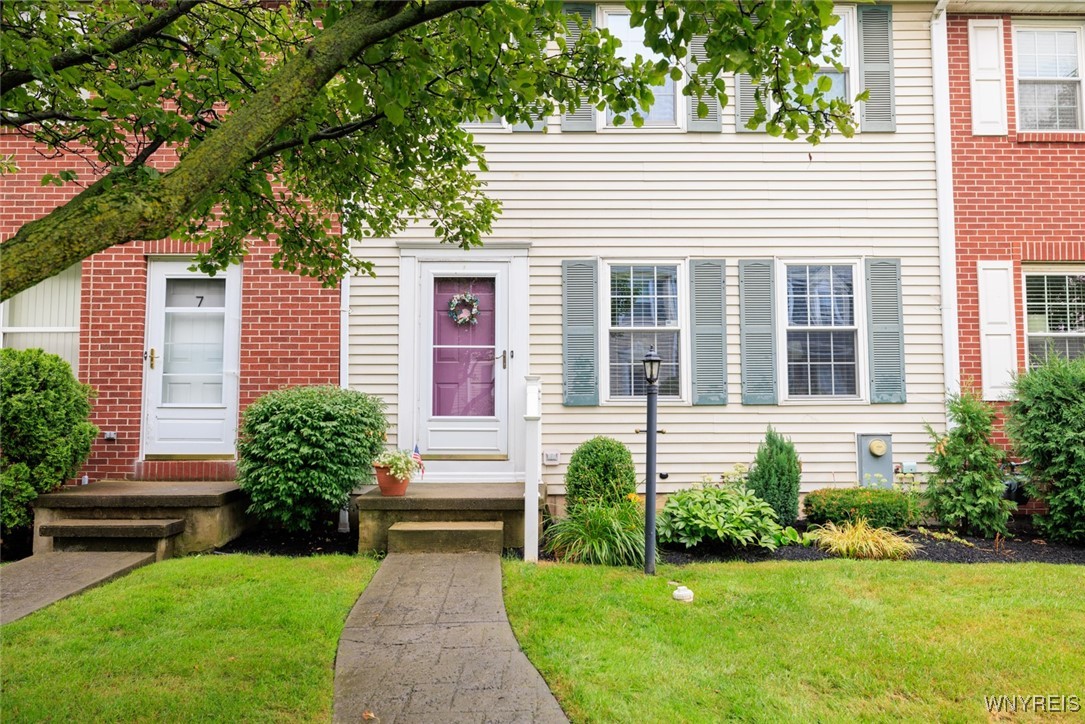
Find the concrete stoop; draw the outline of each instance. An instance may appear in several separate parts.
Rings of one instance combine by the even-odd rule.
[[[501,553],[504,537],[503,523],[499,521],[430,521],[426,522],[397,522],[388,529],[388,553],[453,553],[468,552]]]
[[[247,500],[233,481],[166,482],[152,481],[102,481],[40,496],[35,501],[34,555],[55,551],[133,551],[154,553],[156,561],[175,556],[208,551],[221,546],[240,535],[248,525]]]
[[[185,530],[185,519],[64,519],[40,525],[38,531],[39,535],[53,538],[53,550],[58,552],[89,551],[120,551],[151,552],[155,553],[155,561],[162,561],[175,555],[178,538]]]

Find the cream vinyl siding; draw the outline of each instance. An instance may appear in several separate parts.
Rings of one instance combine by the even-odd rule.
[[[14,296],[0,306],[0,343],[3,347],[19,349],[40,348],[49,353],[58,355],[70,363],[74,373],[78,375],[80,300],[81,284],[81,263],[77,263],[65,270]]]
[[[560,451],[562,465],[542,468],[551,493],[560,492],[565,465],[575,446],[594,435],[610,435],[628,444],[643,471],[645,439],[633,430],[643,425],[644,401],[606,403],[597,407],[567,407],[562,404],[562,260],[596,258],[605,261],[720,259],[726,262],[727,406],[701,406],[663,401],[660,406],[659,470],[670,474],[659,490],[672,490],[720,473],[736,463],[750,463],[768,425],[793,438],[804,466],[803,489],[856,483],[856,433],[892,433],[894,460],[924,462],[928,449],[925,421],[942,429],[945,417],[939,279],[929,21],[933,4],[906,4],[893,7],[896,132],[856,134],[851,140],[836,136],[817,146],[734,131],[734,106],[724,108],[722,133],[689,133],[657,130],[564,134],[555,120],[546,134],[476,133],[476,139],[487,146],[487,191],[505,206],[491,237],[498,242],[530,242],[530,372],[541,376],[543,386],[542,449]],[[828,259],[899,258],[902,272],[907,403],[875,405],[841,401],[786,402],[772,407],[741,405],[738,260],[767,259]],[[429,226],[418,224],[396,240],[364,240],[357,252],[376,262],[377,279],[359,278],[351,284],[350,383],[387,399],[393,426],[396,418],[398,319],[397,243],[433,241]]]

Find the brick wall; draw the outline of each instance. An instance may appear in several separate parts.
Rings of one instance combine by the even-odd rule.
[[[1016,273],[1018,367],[1025,366],[1025,335],[1021,270],[1023,264],[1085,260],[1085,133],[1042,133],[1017,131],[1011,17],[1003,18],[1009,134],[1005,136],[972,136],[968,43],[968,19],[993,16],[949,16],[948,21],[950,92],[958,280],[958,301],[962,382],[972,381],[977,388],[982,384],[981,373],[979,311],[976,266],[977,260],[1012,260]]]
[[[91,419],[104,432],[116,432],[117,440],[97,439],[84,472],[93,480],[105,478],[177,479],[231,479],[235,470],[233,461],[141,461],[140,452],[148,255],[190,253],[192,247],[180,241],[132,242],[97,254],[83,262],[80,323],[80,378],[98,391]],[[242,279],[239,399],[241,410],[264,393],[287,385],[339,383],[339,289],[324,289],[315,281],[272,269],[273,246],[263,245],[253,248],[243,264]],[[40,186],[41,174],[68,169],[87,169],[79,159],[48,158],[16,135],[0,134],[0,155],[14,155],[21,172],[0,178],[0,239],[10,238],[23,224],[44,215],[73,196],[79,190],[71,185],[60,188]]]

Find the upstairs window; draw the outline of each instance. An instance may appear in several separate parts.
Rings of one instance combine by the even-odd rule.
[[[1082,96],[1083,34],[1083,24],[1071,24],[1015,27],[1018,120],[1019,130],[1062,131],[1083,130]]]
[[[638,55],[643,59],[650,62],[661,60],[662,56],[648,49],[644,43],[644,27],[631,28],[630,23],[631,16],[629,11],[622,9],[603,9],[603,25],[622,42],[617,54],[624,60],[630,62]],[[654,103],[647,112],[639,111],[643,117],[645,127],[677,128],[679,124],[678,120],[679,88],[675,80],[667,78],[663,84],[653,87]],[[613,120],[615,115],[608,110],[606,114],[606,127],[611,128],[616,127]],[[624,114],[625,122],[621,127],[633,127],[630,119],[631,111]]]

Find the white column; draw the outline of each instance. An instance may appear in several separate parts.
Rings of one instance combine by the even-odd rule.
[[[541,384],[539,376],[529,375],[525,377],[526,398],[524,407],[525,433],[525,454],[526,458],[524,492],[524,560],[533,562],[538,560],[539,542],[539,489],[541,482],[541,449],[542,445],[541,426]]]

